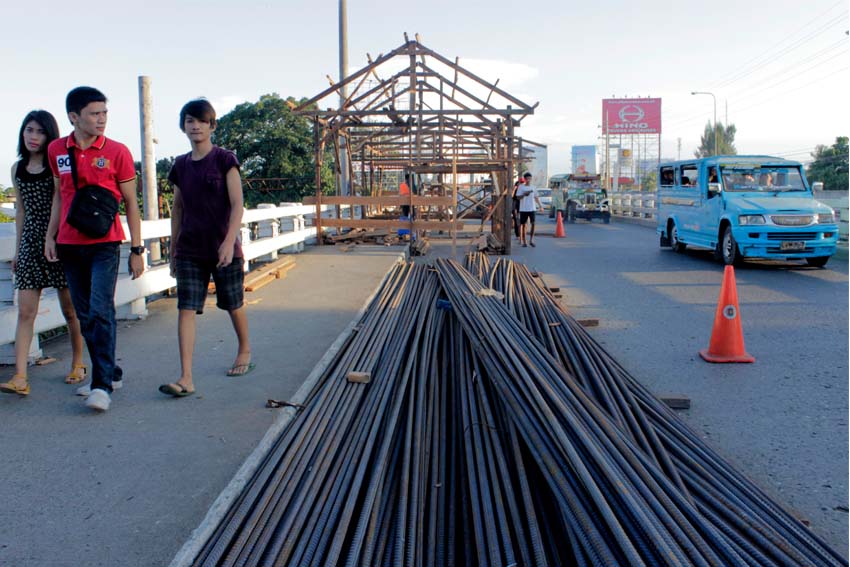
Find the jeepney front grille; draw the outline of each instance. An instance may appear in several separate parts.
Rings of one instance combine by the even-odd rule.
[[[813,215],[771,215],[771,219],[775,225],[782,226],[806,226],[812,224],[815,220]]]
[[[818,237],[816,232],[795,232],[793,233],[784,232],[780,233],[767,233],[767,239],[774,241],[801,241],[814,240]]]

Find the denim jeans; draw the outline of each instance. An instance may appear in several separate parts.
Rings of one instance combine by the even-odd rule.
[[[92,365],[92,389],[100,388],[111,394],[113,379],[121,380],[120,370],[116,374],[115,357],[116,335],[116,316],[114,299],[119,263],[119,242],[110,242],[87,245],[57,244],[58,255],[62,263],[74,307],[81,326],[81,331],[87,346]]]

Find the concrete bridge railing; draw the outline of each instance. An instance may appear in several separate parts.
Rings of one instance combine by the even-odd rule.
[[[243,217],[242,240],[246,271],[251,260],[274,259],[279,252],[292,253],[303,251],[305,245],[316,242],[316,228],[312,226],[316,213],[316,206],[283,203],[279,205],[261,205],[256,209],[246,209]],[[146,272],[138,279],[133,281],[125,271],[130,242],[125,241],[121,248],[121,268],[116,289],[115,302],[119,319],[136,319],[146,317],[146,298],[177,286],[170,274],[170,267],[167,261],[150,267],[150,251],[146,253]],[[11,263],[15,253],[15,223],[2,223],[0,227],[0,364],[14,364],[14,339],[17,320],[17,295],[13,287]],[[43,293],[35,323],[35,335],[30,350],[30,359],[42,356],[37,335],[65,325],[55,290],[47,289]],[[142,238],[149,251],[152,243],[171,236],[170,219],[142,221]],[[322,206],[322,218],[336,217],[334,206]],[[125,234],[130,234],[123,218]],[[344,208],[343,217],[349,211]]]

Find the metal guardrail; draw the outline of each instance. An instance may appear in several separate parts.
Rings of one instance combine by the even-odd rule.
[[[304,245],[316,241],[316,228],[311,226],[316,214],[316,207],[297,204],[281,204],[280,206],[262,205],[256,209],[247,209],[243,216],[242,245],[246,271],[250,261],[265,258],[273,259],[280,252],[302,252]],[[170,276],[170,267],[167,261],[151,267],[148,251],[145,256],[146,270],[140,278],[133,280],[126,273],[119,275],[115,296],[115,303],[119,319],[137,319],[147,316],[145,298],[176,286],[176,280]],[[15,252],[15,223],[1,223],[0,228],[0,363],[14,363],[13,344],[17,319],[16,293],[13,288],[11,262]],[[47,289],[43,293],[35,323],[35,335],[30,350],[30,359],[41,357],[38,340],[39,334],[65,325],[55,290]],[[150,250],[149,243],[171,235],[170,218],[151,221],[142,221],[142,239]],[[335,218],[335,206],[323,206],[322,218]],[[121,266],[126,265],[126,258],[129,254],[129,241],[122,243]],[[126,220],[122,218],[125,234],[129,235]],[[256,222],[256,231],[248,228]],[[344,208],[343,218],[349,210]]]

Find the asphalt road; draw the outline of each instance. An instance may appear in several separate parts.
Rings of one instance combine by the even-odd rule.
[[[846,555],[848,543],[848,260],[833,258],[825,270],[778,263],[747,263],[735,271],[746,350],[756,358],[755,364],[711,365],[699,358],[698,350],[708,347],[724,267],[714,262],[708,252],[688,251],[682,255],[659,247],[653,228],[616,222],[609,225],[581,221],[567,226],[565,240],[540,235],[536,248],[514,248],[514,258],[542,271],[548,284],[561,286],[565,302],[576,318],[598,318],[601,325],[588,331],[655,394],[671,393],[688,395],[693,407],[679,415],[735,466],[776,499],[810,522],[812,530]],[[552,233],[553,224],[544,220],[541,231]]]

